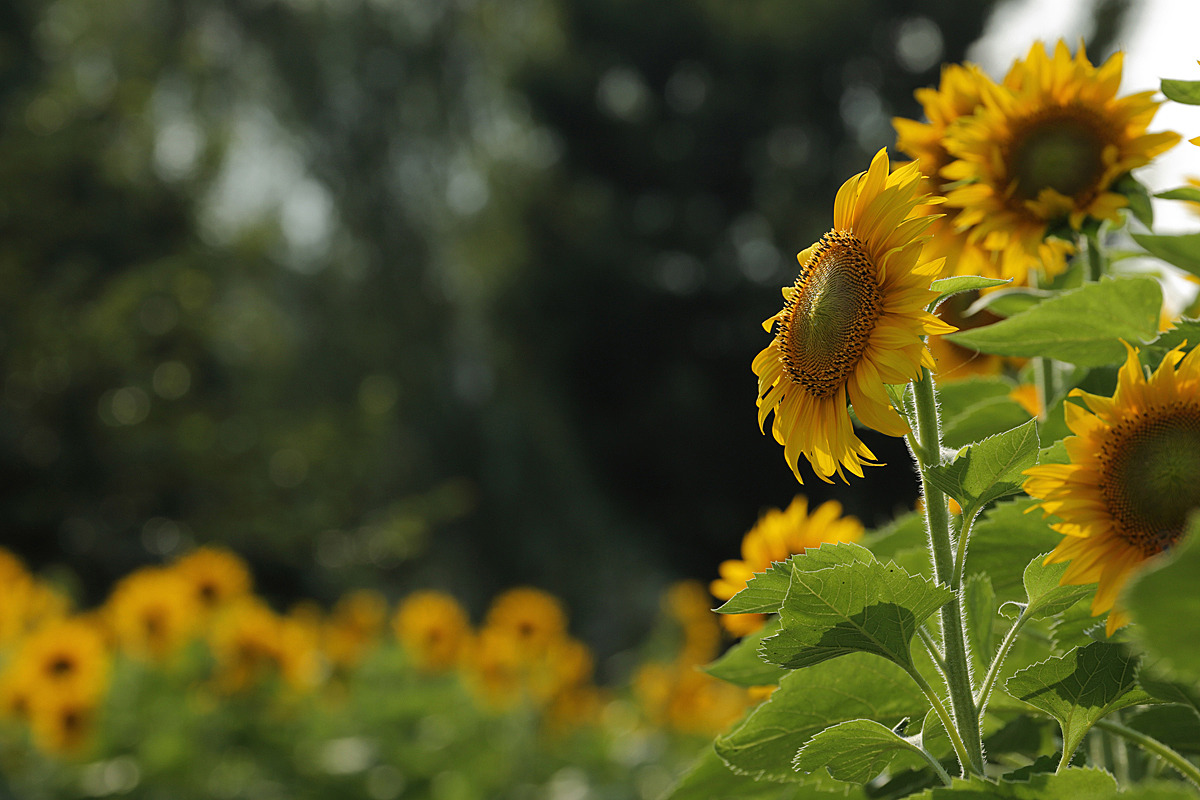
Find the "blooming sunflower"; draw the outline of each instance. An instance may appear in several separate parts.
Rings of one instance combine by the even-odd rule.
[[[784,309],[764,322],[764,330],[775,330],[774,340],[755,357],[752,367],[758,378],[759,429],[773,411],[772,432],[800,483],[799,455],[806,457],[819,477],[828,483],[835,473],[845,481],[843,467],[861,478],[863,464],[873,465],[876,457],[855,434],[846,405],[849,400],[861,422],[887,435],[904,436],[910,427],[890,405],[884,384],[906,383],[919,378],[922,366],[933,369],[936,365],[921,336],[955,330],[925,310],[937,295],[927,287],[943,268],[943,260],[921,261],[923,234],[934,218],[914,211],[925,198],[917,193],[921,177],[916,165],[909,163],[890,173],[886,149],[879,150],[867,171],[848,180],[837,193],[834,206],[834,228],[797,256],[802,267],[793,287],[783,288]]]
[[[184,556],[174,563],[172,569],[189,581],[195,594],[203,609],[209,613],[249,594],[252,587],[252,578],[244,561],[231,551],[214,547],[200,547]]]
[[[1045,515],[1061,519],[1051,526],[1066,537],[1046,559],[1046,563],[1071,561],[1061,580],[1063,584],[1099,583],[1091,608],[1093,616],[1109,611],[1106,630],[1109,635],[1128,620],[1127,614],[1114,605],[1126,580],[1143,562],[1175,544],[1182,534],[1188,513],[1200,507],[1200,347],[1184,356],[1181,345],[1168,353],[1148,381],[1138,359],[1137,350],[1127,345],[1128,356],[1118,375],[1116,391],[1111,399],[1073,390],[1070,396],[1082,398],[1088,409],[1072,403],[1064,404],[1067,423],[1073,434],[1064,441],[1071,463],[1041,465],[1026,471],[1025,491],[1038,500]]]
[[[199,599],[192,593],[192,585],[176,571],[158,568],[144,568],[124,577],[115,587],[106,604],[105,617],[122,649],[138,658],[159,661],[166,661],[181,648],[195,631],[200,615]]]
[[[945,196],[947,181],[940,177],[941,170],[954,160],[944,146],[948,128],[961,117],[968,116],[981,107],[983,94],[994,83],[976,64],[943,65],[938,88],[918,88],[913,94],[921,106],[927,122],[897,117],[892,120],[897,134],[896,149],[914,158],[925,179],[924,190],[934,195]],[[951,217],[938,217],[927,230],[931,237],[923,252],[927,259],[942,257],[946,259],[946,270],[949,274],[998,276],[995,259],[963,230],[959,230]],[[935,213],[934,206],[918,209],[927,214]]]
[[[519,649],[525,654],[534,655],[545,651],[552,643],[566,635],[567,619],[561,600],[542,590],[530,587],[517,587],[504,592],[493,600],[485,618],[485,627],[502,630],[512,635],[519,644]]]
[[[842,506],[835,500],[826,501],[809,515],[806,497],[797,496],[786,510],[772,509],[764,513],[742,540],[742,560],[726,560],[719,567],[720,578],[710,583],[710,591],[717,599],[728,600],[745,587],[754,574],[765,571],[772,563],[786,560],[789,556],[820,545],[825,542],[858,541],[864,533],[864,527],[855,517],[842,517]],[[726,629],[739,637],[760,629],[766,616],[762,614],[724,614],[719,616]]]
[[[432,672],[448,670],[460,662],[472,636],[470,622],[465,611],[455,598],[443,592],[427,590],[413,593],[401,602],[393,618],[392,627],[397,639],[408,651],[420,669]]]
[[[954,222],[959,229],[969,227],[971,240],[999,254],[1001,275],[1025,283],[1029,270],[1041,266],[1048,276],[1062,271],[1073,246],[1058,238],[1046,238],[1051,225],[1063,220],[1078,231],[1086,217],[1116,220],[1127,198],[1110,190],[1117,177],[1146,164],[1180,140],[1173,132],[1145,132],[1160,104],[1149,91],[1117,98],[1124,60],[1118,52],[1099,67],[1092,66],[1081,46],[1074,59],[1062,40],[1050,56],[1042,43],[1035,43],[1024,60],[1015,62],[1003,84],[984,90],[980,110],[959,119],[946,132],[945,147],[956,159],[940,171],[943,178],[965,184],[947,193],[947,206],[962,209]]]

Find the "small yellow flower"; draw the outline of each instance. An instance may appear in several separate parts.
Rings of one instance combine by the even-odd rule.
[[[864,527],[855,517],[842,517],[842,506],[835,500],[826,501],[809,515],[806,497],[797,496],[786,510],[771,509],[764,513],[742,540],[742,560],[726,560],[719,567],[720,577],[709,585],[713,596],[721,600],[728,600],[745,587],[754,574],[763,572],[773,563],[787,560],[790,556],[821,545],[825,542],[855,542],[862,539]],[[743,636],[758,630],[766,619],[763,614],[722,614],[721,623],[735,636]]]
[[[855,434],[848,409],[851,403],[860,422],[891,437],[907,435],[910,427],[891,405],[884,384],[903,384],[920,378],[922,367],[937,367],[921,337],[955,330],[925,310],[936,295],[928,285],[942,270],[943,260],[922,260],[923,234],[935,217],[915,211],[923,199],[918,189],[922,177],[913,163],[890,172],[886,150],[879,150],[867,171],[848,180],[835,196],[833,229],[797,256],[802,269],[793,287],[783,288],[784,309],[764,322],[764,330],[774,330],[774,340],[754,358],[753,370],[758,377],[759,428],[773,412],[773,437],[784,446],[785,459],[800,482],[799,458],[803,456],[826,483],[835,474],[845,480],[844,469],[862,478],[862,466],[874,464],[875,456]]]
[[[554,596],[542,590],[530,587],[518,587],[504,592],[493,600],[484,621],[485,628],[502,630],[512,635],[523,653],[534,654],[544,651],[550,644],[566,635],[567,618],[561,602]]]
[[[202,609],[210,615],[221,607],[250,594],[252,587],[252,579],[244,561],[231,551],[214,547],[201,547],[183,556],[171,568],[188,581]]]
[[[1146,164],[1180,140],[1175,132],[1146,133],[1159,104],[1149,91],[1117,98],[1124,58],[1118,52],[1097,68],[1088,60],[1082,46],[1073,59],[1062,40],[1050,56],[1042,43],[1035,43],[1024,60],[1015,62],[1002,86],[987,87],[980,111],[955,121],[947,130],[945,147],[956,160],[942,169],[941,178],[964,184],[947,193],[947,206],[962,209],[955,219],[955,227],[969,230],[971,241],[999,255],[1000,275],[1027,284],[1029,270],[1041,268],[1050,276],[1062,271],[1072,244],[1046,236],[1052,224],[1062,220],[1078,231],[1086,218],[1116,220],[1127,200],[1110,189],[1119,176]]]
[[[105,617],[113,632],[119,647],[136,658],[163,661],[172,657],[196,633],[201,610],[197,596],[193,593],[191,584],[175,570],[145,567],[125,577],[114,588],[106,604]]]
[[[397,639],[421,670],[439,672],[456,667],[461,660],[472,636],[469,619],[464,609],[452,596],[438,591],[427,590],[413,593],[401,602],[393,618],[392,626]]]
[[[377,592],[366,590],[358,590],[345,595],[337,601],[329,617],[321,628],[325,654],[335,667],[350,668],[357,666],[376,643],[385,625],[388,611],[386,600]]]
[[[1200,507],[1200,347],[1184,356],[1181,345],[1168,353],[1148,380],[1134,348],[1127,346],[1128,355],[1111,399],[1073,389],[1070,396],[1081,398],[1087,408],[1069,402],[1064,405],[1067,423],[1073,435],[1064,440],[1070,463],[1040,465],[1026,471],[1025,492],[1037,499],[1045,515],[1061,519],[1051,526],[1066,537],[1046,559],[1046,563],[1071,562],[1062,578],[1063,585],[1099,583],[1091,608],[1093,615],[1110,612],[1105,630],[1110,635],[1129,619],[1115,603],[1130,575],[1146,561],[1175,544],[1182,537],[1188,513]]]
[[[95,727],[99,709],[98,699],[76,690],[41,691],[30,701],[29,722],[35,744],[44,752],[63,757],[77,757],[84,753],[91,742]]]
[[[321,678],[322,672],[318,643],[313,631],[302,622],[280,616],[257,598],[247,596],[227,604],[214,621],[209,637],[210,646],[217,664],[217,684],[221,689],[231,692],[244,691],[274,677],[279,679],[290,689],[302,691],[315,687]]]

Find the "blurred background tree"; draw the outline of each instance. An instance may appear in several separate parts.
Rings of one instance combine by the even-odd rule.
[[[250,559],[263,591],[283,603],[300,595],[328,599],[353,586],[380,586],[394,595],[431,584],[453,591],[477,610],[502,587],[533,582],[565,598],[582,634],[607,653],[634,642],[669,578],[711,578],[764,506],[785,506],[796,492],[838,500],[871,527],[916,499],[907,455],[897,440],[868,439],[895,479],[859,486],[796,485],[776,443],[756,432],[750,360],[766,341],[757,323],[778,309],[779,287],[794,279],[794,255],[828,227],[834,189],[892,139],[891,116],[917,116],[912,90],[936,82],[941,61],[958,61],[980,33],[993,3],[950,0],[256,0],[250,1],[14,0],[0,7],[0,500],[5,544],[37,566],[56,566],[85,602],[102,597],[115,577],[199,542],[224,542]],[[1109,36],[1125,4],[1102,1],[1097,33]]]

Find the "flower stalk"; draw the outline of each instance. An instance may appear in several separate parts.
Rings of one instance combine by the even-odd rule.
[[[943,492],[928,480],[929,469],[941,464],[941,439],[936,397],[932,374],[925,367],[921,380],[914,383],[914,399],[917,422],[918,450],[914,454],[919,462],[925,511],[935,579],[939,583],[948,584],[953,596],[940,610],[942,626],[943,660],[956,733],[965,747],[960,757],[963,774],[983,774],[984,763],[978,714],[970,681],[968,657],[962,614],[962,596],[961,575],[957,585],[953,585],[955,574],[955,547],[952,540],[947,500]]]

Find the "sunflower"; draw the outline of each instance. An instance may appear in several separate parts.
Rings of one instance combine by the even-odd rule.
[[[455,598],[443,592],[428,590],[412,593],[401,602],[391,623],[396,637],[420,669],[431,672],[449,670],[460,662],[472,635],[469,620],[465,611]]]
[[[231,551],[220,548],[205,546],[192,551],[175,562],[172,569],[187,580],[205,613],[209,614],[221,607],[248,595],[252,587],[251,575],[244,561]]]
[[[995,84],[978,66],[970,63],[943,65],[938,89],[919,88],[913,94],[921,105],[927,122],[896,117],[892,121],[897,134],[896,149],[914,158],[926,180],[923,189],[933,195],[944,196],[947,182],[940,177],[940,171],[954,159],[945,148],[946,132],[960,118],[974,113],[982,104],[983,93]],[[959,231],[951,217],[938,217],[927,230],[931,237],[923,252],[927,259],[942,257],[946,258],[946,270],[948,274],[998,276],[998,268],[990,253],[971,240],[966,231]],[[933,214],[937,210],[932,206],[919,208],[918,212]]]
[[[195,632],[201,611],[198,598],[192,593],[192,585],[176,571],[158,568],[144,568],[127,575],[115,587],[106,604],[105,616],[121,649],[138,658],[162,662],[171,659]]]
[[[360,664],[367,654],[376,644],[385,625],[388,611],[386,599],[377,592],[369,590],[357,590],[340,598],[326,621],[319,628],[326,656],[335,667],[352,668]]]
[[[561,602],[556,597],[542,590],[530,587],[518,587],[509,590],[496,597],[488,611],[484,623],[486,628],[503,630],[514,637],[522,653],[532,656],[545,651],[554,642],[566,636],[567,618]]]
[[[921,261],[923,233],[935,217],[914,212],[925,198],[917,192],[922,177],[914,163],[890,172],[886,149],[878,151],[868,171],[848,180],[837,193],[834,206],[834,228],[797,256],[801,269],[793,287],[784,287],[784,309],[764,322],[764,330],[776,332],[772,342],[755,357],[752,367],[758,378],[759,429],[773,411],[772,432],[800,483],[799,456],[807,457],[818,477],[827,482],[834,473],[845,480],[844,468],[861,477],[863,464],[874,464],[875,456],[854,433],[846,402],[852,403],[860,422],[888,435],[904,436],[910,427],[890,405],[884,385],[905,383],[920,378],[921,367],[937,367],[921,336],[955,330],[925,310],[937,294],[927,287],[942,269],[943,260]]]
[[[1046,558],[1046,563],[1071,562],[1061,580],[1062,584],[1099,583],[1091,608],[1093,616],[1109,611],[1106,631],[1110,635],[1128,620],[1127,613],[1113,606],[1129,576],[1144,562],[1178,542],[1190,511],[1200,508],[1200,347],[1184,356],[1181,345],[1168,352],[1154,374],[1147,381],[1135,349],[1127,345],[1128,357],[1119,372],[1115,393],[1110,399],[1074,390],[1070,396],[1082,398],[1087,407],[1065,403],[1066,422],[1074,435],[1064,440],[1070,463],[1041,465],[1026,471],[1025,491],[1038,500],[1045,515],[1061,519],[1051,526],[1066,537]]]
[[[60,756],[78,756],[84,753],[91,740],[97,721],[99,706],[98,699],[78,690],[40,692],[34,697],[29,710],[29,723],[34,742],[44,752]]]
[[[1149,91],[1117,98],[1122,71],[1122,54],[1116,53],[1097,69],[1088,60],[1082,46],[1073,59],[1062,40],[1050,56],[1041,42],[1034,44],[1024,61],[1015,62],[1003,84],[984,91],[982,108],[970,116],[959,118],[946,132],[945,147],[956,159],[940,171],[945,180],[964,183],[947,194],[947,206],[963,209],[954,220],[958,228],[970,228],[970,240],[999,255],[1001,276],[1026,283],[1029,270],[1042,267],[1048,277],[1062,271],[1073,246],[1062,239],[1046,237],[1052,226],[1063,221],[1078,231],[1086,218],[1117,220],[1127,198],[1110,190],[1117,178],[1143,165],[1178,142],[1180,137],[1173,132],[1145,132],[1160,104]]]
[[[85,698],[97,698],[107,689],[110,658],[104,635],[97,624],[91,618],[72,617],[50,622],[26,638],[8,666],[8,682],[14,693],[20,688],[26,696],[34,696],[43,691],[51,693],[68,693]]]
[[[809,515],[806,497],[796,496],[786,510],[772,509],[765,512],[742,540],[742,560],[726,560],[718,567],[720,577],[709,585],[713,596],[721,600],[728,600],[741,590],[756,573],[764,572],[772,563],[787,560],[791,555],[819,546],[824,542],[859,541],[864,533],[863,525],[854,517],[842,516],[842,506],[835,500],[826,501]],[[743,636],[758,630],[766,619],[764,614],[720,614],[722,624],[734,635]]]

